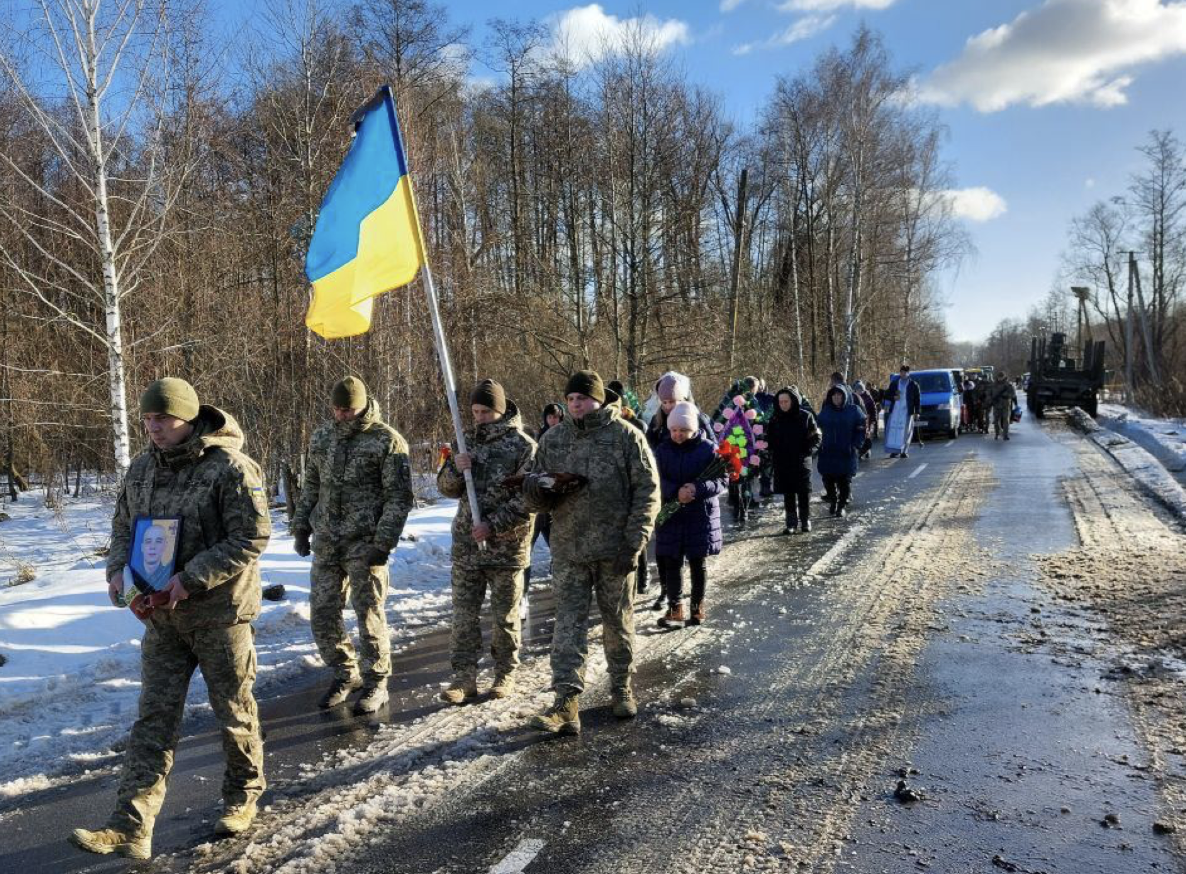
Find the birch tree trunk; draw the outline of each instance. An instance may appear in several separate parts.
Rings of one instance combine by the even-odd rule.
[[[94,16],[98,10],[97,3],[88,21],[85,66],[87,73],[87,138],[91,163],[94,169],[95,215],[100,257],[102,266],[108,372],[113,451],[117,471],[122,475],[130,465],[131,457],[126,395],[126,371],[124,358],[119,275],[111,232],[107,185],[107,167],[103,149],[101,109],[97,77],[98,51],[95,40]]]

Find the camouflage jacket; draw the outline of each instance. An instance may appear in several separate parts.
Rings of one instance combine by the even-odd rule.
[[[988,391],[988,401],[993,407],[1001,409],[1011,409],[1016,399],[1016,391],[1013,385],[1007,379],[993,384]]]
[[[534,512],[551,512],[550,548],[557,559],[586,562],[613,558],[623,552],[640,552],[650,539],[661,503],[657,467],[644,433],[622,420],[616,398],[579,422],[567,417],[542,438],[532,468],[533,473],[574,473],[585,477],[588,482],[573,492],[561,496],[536,487],[530,478],[524,486],[528,509]]]
[[[334,558],[360,558],[372,546],[389,552],[395,548],[414,502],[407,443],[397,431],[382,421],[377,401],[370,399],[364,411],[353,422],[329,422],[317,429],[311,440],[300,498],[290,527],[293,531],[313,532],[312,548],[319,556]]]
[[[181,445],[168,450],[149,448],[132,460],[116,504],[106,570],[109,578],[128,563],[134,539],[133,525],[137,517],[180,517],[182,521],[175,556],[181,582],[191,597],[177,604],[174,616],[181,630],[232,625],[256,618],[260,608],[261,585],[257,560],[269,541],[271,527],[262,475],[259,466],[241,451],[245,439],[235,419],[223,411],[202,405],[193,435]]]
[[[506,477],[527,471],[536,451],[536,443],[524,432],[517,407],[508,400],[506,413],[500,421],[476,427],[466,434],[467,447],[473,461],[472,471],[482,519],[494,530],[485,550],[480,550],[471,536],[472,514],[466,494],[464,478],[451,457],[442,465],[437,478],[438,488],[444,496],[461,499],[452,527],[452,555],[454,563],[471,566],[524,568],[529,564],[529,553],[533,519],[526,506],[521,489],[508,489],[500,484]]]

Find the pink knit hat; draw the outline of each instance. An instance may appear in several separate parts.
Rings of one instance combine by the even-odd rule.
[[[662,376],[657,382],[655,389],[660,400],[687,401],[691,395],[690,381],[687,376],[674,371],[670,371]]]
[[[669,414],[667,420],[667,429],[680,428],[689,430],[694,433],[699,430],[699,411],[694,403],[683,401],[675,405]]]

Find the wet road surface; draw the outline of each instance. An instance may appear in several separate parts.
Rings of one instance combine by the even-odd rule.
[[[161,859],[135,870],[411,872],[826,871],[938,871],[1101,872],[1182,870],[1169,842],[1151,829],[1159,804],[1122,697],[1099,688],[1104,667],[1089,657],[1059,658],[1044,645],[1054,638],[1072,652],[1083,622],[1036,587],[1030,556],[1066,549],[1078,542],[1058,481],[1076,471],[1068,435],[1056,422],[1039,429],[1027,421],[1008,444],[977,436],[930,443],[907,459],[864,462],[849,520],[818,518],[811,536],[781,537],[781,508],[758,514],[710,568],[708,624],[698,629],[658,630],[647,599],[639,600],[639,719],[621,723],[610,715],[602,660],[596,644],[579,738],[543,738],[521,727],[524,717],[546,700],[547,598],[536,594],[522,696],[510,701],[443,709],[432,697],[447,674],[447,633],[429,634],[397,656],[389,712],[374,720],[315,710],[325,677],[260,704],[266,725],[271,808],[248,838],[209,844],[222,769],[217,733],[202,725],[182,745],[154,842]],[[113,798],[113,778],[105,775],[0,806],[0,871],[122,871],[128,863],[81,854],[61,840],[71,826],[101,823]],[[1111,812],[1119,828],[1100,825]]]

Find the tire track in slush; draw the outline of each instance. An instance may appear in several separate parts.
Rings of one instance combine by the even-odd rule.
[[[673,802],[681,809],[667,815],[685,839],[678,854],[652,843],[630,851],[632,868],[702,874],[707,871],[784,870],[788,862],[817,871],[829,871],[835,863],[838,843],[860,802],[862,793],[878,765],[905,745],[903,719],[909,682],[936,616],[936,604],[960,582],[976,582],[988,575],[988,556],[968,545],[965,528],[995,484],[989,466],[967,459],[954,466],[935,489],[914,498],[900,512],[900,519],[863,557],[830,580],[828,627],[821,627],[789,668],[769,677],[769,694],[747,713],[730,716],[767,729],[749,734],[748,742],[764,751],[781,748],[798,752],[794,765],[761,778],[761,792],[738,786],[737,804],[719,804],[722,785],[710,779],[685,788]],[[935,572],[935,556],[956,554],[961,559],[942,574]],[[717,751],[716,760],[723,765],[744,753],[736,748]],[[620,859],[587,868],[592,872],[619,871]],[[805,715],[797,726],[774,717],[788,711]]]

